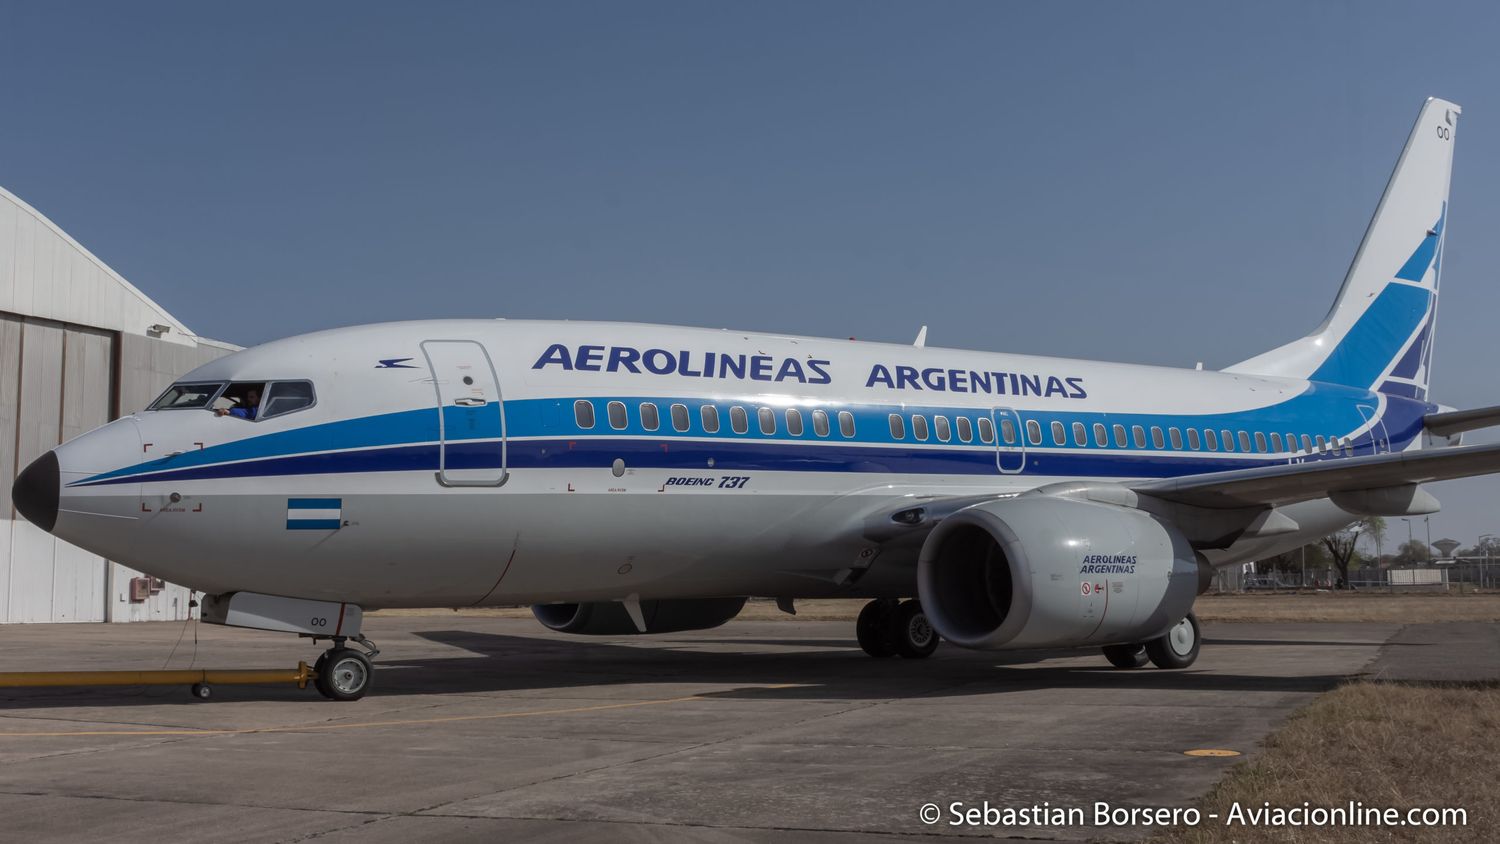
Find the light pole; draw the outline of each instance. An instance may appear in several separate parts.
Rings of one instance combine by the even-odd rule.
[[[1408,527],[1409,540],[1407,547],[1407,551],[1410,552],[1411,550],[1410,546],[1414,541],[1412,534],[1412,521],[1408,518],[1402,518],[1401,520],[1407,523]]]
[[[1494,536],[1494,534],[1481,534],[1478,539],[1479,544],[1484,547],[1485,553],[1485,562],[1481,577],[1481,588],[1487,588],[1490,569],[1490,545],[1484,541]]]

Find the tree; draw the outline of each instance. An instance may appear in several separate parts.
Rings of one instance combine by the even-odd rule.
[[[1430,549],[1422,542],[1414,539],[1400,545],[1396,558],[1396,562],[1403,565],[1426,562],[1431,558]]]
[[[1356,557],[1356,548],[1361,536],[1375,536],[1377,542],[1384,533],[1385,527],[1384,520],[1379,517],[1365,517],[1343,530],[1323,538],[1322,543],[1328,554],[1330,560],[1339,573],[1338,584],[1340,588],[1345,588],[1349,581],[1349,570],[1351,561]]]

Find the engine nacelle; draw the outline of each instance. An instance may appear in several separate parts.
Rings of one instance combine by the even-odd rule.
[[[653,634],[716,628],[738,615],[747,599],[743,597],[727,598],[645,600],[640,602],[641,612],[647,628],[644,632]],[[640,633],[622,602],[593,602],[577,604],[540,604],[532,606],[533,614],[540,623],[554,631],[586,635],[627,635]]]
[[[1170,524],[1139,510],[1066,498],[1025,496],[971,506],[944,519],[927,537],[918,561],[918,593],[929,621],[943,637],[960,646],[988,649],[1118,644],[1136,642],[1162,635],[1189,612],[1199,588],[1200,558],[1179,531]]]

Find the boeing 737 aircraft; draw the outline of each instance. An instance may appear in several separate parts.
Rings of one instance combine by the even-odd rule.
[[[1323,537],[1363,515],[1403,516],[1438,510],[1422,482],[1500,471],[1500,445],[1461,447],[1461,432],[1500,423],[1500,407],[1458,412],[1431,402],[1429,387],[1457,105],[1427,100],[1329,314],[1309,335],[1218,372],[910,346],[638,324],[487,320],[417,321],[337,329],[277,341],[229,355],[192,371],[147,408],[62,444],[27,467],[13,484],[16,507],[28,520],[85,549],[203,592],[202,620],[332,641],[315,666],[319,691],[333,699],[358,699],[371,687],[374,646],[360,633],[363,609],[533,604],[536,619],[557,632],[612,635],[706,629],[733,619],[748,598],[868,597],[855,629],[870,656],[927,657],[942,638],[965,648],[1093,647],[1119,667],[1186,668],[1199,654],[1199,626],[1190,609],[1217,567],[1266,557]]]

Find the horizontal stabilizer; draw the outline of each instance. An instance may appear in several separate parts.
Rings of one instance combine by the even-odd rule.
[[[1322,460],[1203,474],[1130,484],[1137,493],[1179,503],[1215,508],[1283,505],[1331,496],[1336,493],[1367,491],[1500,472],[1500,444],[1437,449]]]
[[[1500,406],[1491,406],[1482,408],[1444,412],[1427,415],[1423,419],[1425,429],[1434,435],[1446,437],[1469,431],[1500,425]]]

